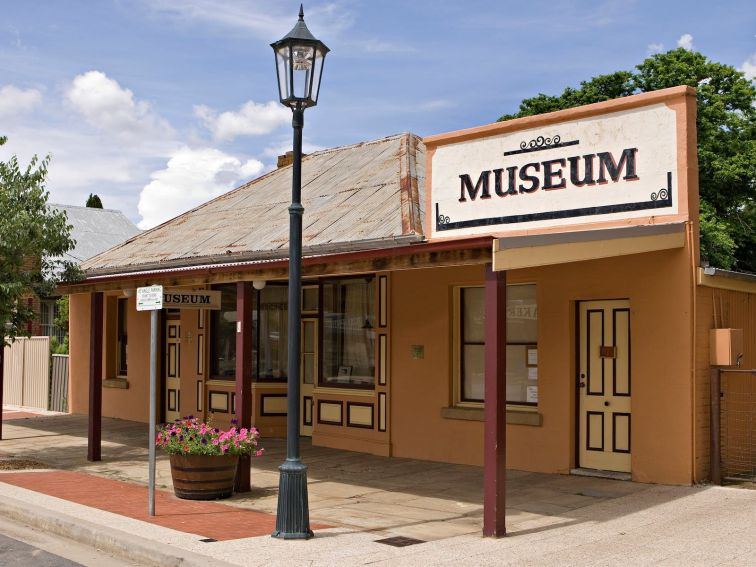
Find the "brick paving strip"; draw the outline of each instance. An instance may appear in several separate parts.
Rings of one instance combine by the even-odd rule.
[[[40,415],[35,413],[20,411],[6,410],[2,412],[2,419],[5,420],[22,419],[40,417]]]
[[[69,501],[161,526],[219,541],[270,535],[275,527],[275,515],[243,509],[214,502],[181,500],[168,491],[155,490],[155,517],[147,515],[147,487],[130,483],[72,471],[6,472],[0,475],[0,481],[9,484]],[[331,527],[317,523],[312,529],[322,529]]]

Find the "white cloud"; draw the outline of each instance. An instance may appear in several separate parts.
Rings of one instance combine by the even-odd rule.
[[[647,46],[647,52],[648,56],[656,54],[661,53],[664,51],[664,47],[663,43],[652,43]]]
[[[258,175],[264,167],[260,161],[252,159],[244,162],[217,149],[209,148],[194,149],[184,146],[174,152],[164,168],[151,174],[152,181],[143,188],[139,200],[138,209],[142,219],[138,227],[145,229],[157,225],[208,200],[218,196],[237,186],[243,181]]]
[[[0,116],[12,116],[28,112],[32,110],[42,102],[42,96],[41,92],[35,89],[20,89],[12,85],[6,85],[0,88]]]
[[[249,100],[236,111],[227,111],[219,114],[214,110],[204,105],[194,106],[194,113],[202,122],[205,127],[211,132],[215,140],[222,141],[229,141],[239,136],[268,134],[277,128],[291,121],[291,111],[274,101],[259,104]]]
[[[276,158],[289,152],[292,151],[292,142],[288,141],[266,147],[263,151],[263,156],[271,158]],[[303,154],[309,154],[326,149],[327,147],[303,141]]]
[[[65,94],[68,103],[85,118],[88,123],[95,127],[121,137],[155,137],[166,138],[173,135],[173,131],[169,124],[155,113],[147,101],[136,100],[132,91],[124,87],[101,71],[89,71],[75,77],[67,89]]]
[[[275,40],[287,33],[296,24],[297,12],[290,9],[291,5],[282,6],[280,0],[272,0],[251,2],[244,0],[226,0],[222,3],[215,0],[143,0],[143,7],[154,14],[190,23],[212,24],[253,34],[269,41]],[[305,10],[305,18],[308,26],[315,34],[325,37],[334,35],[352,26],[354,20],[351,10],[340,2],[329,2]]]
[[[680,47],[690,51],[694,49],[693,42],[693,37],[690,33],[685,33],[678,39],[677,43],[678,47]]]
[[[743,72],[748,80],[754,80],[756,77],[756,53],[752,53],[749,57],[742,65],[739,70]]]

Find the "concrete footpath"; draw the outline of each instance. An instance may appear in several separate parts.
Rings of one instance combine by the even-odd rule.
[[[145,458],[146,440],[144,425],[105,419],[103,462],[86,462],[86,423],[78,416],[19,417],[6,422],[0,448],[0,515],[58,534],[142,564],[164,566],[273,565],[447,565],[756,565],[756,491],[743,488],[657,486],[612,480],[508,471],[507,537],[496,540],[481,538],[482,492],[481,470],[475,467],[376,457],[303,445],[303,458],[309,466],[311,521],[317,537],[308,541],[283,541],[270,538],[277,496],[277,468],[284,451],[274,440],[266,440],[269,458],[253,460],[253,491],[222,502],[197,503],[178,500],[172,495],[166,458],[159,461],[156,518],[146,516]]]
[[[550,525],[514,531],[507,537],[496,540],[473,535],[458,536],[402,547],[393,547],[378,542],[382,535],[345,528],[322,529],[311,541],[280,541],[266,535],[222,541],[203,541],[202,537],[79,504],[4,483],[0,475],[0,514],[147,565],[173,566],[260,565],[410,565],[414,567],[431,565],[756,565],[756,491],[732,488],[693,488],[654,486],[646,490],[574,511],[567,517],[555,517]]]

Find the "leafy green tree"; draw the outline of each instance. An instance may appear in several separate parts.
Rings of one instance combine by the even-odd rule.
[[[103,209],[103,205],[101,200],[99,196],[95,194],[90,193],[87,199],[86,203],[86,207],[90,208],[94,208]]]
[[[48,207],[48,193],[45,187],[49,156],[41,161],[35,156],[26,168],[20,167],[16,156],[12,156],[7,162],[0,161],[0,325],[4,326],[0,335],[3,347],[15,338],[27,334],[28,324],[37,316],[33,308],[23,299],[32,295],[42,297],[50,295],[60,280],[75,280],[79,274],[78,266],[62,259],[63,254],[72,249],[74,245],[65,213]],[[0,145],[6,144],[7,139],[0,136]],[[3,352],[0,347],[0,361]]]
[[[542,94],[522,101],[517,113],[502,116],[499,120],[523,117],[680,85],[687,85],[697,88],[697,122],[699,177],[701,204],[701,256],[715,266],[756,272],[756,87],[732,66],[710,61],[700,53],[679,48],[647,58],[632,71],[620,71],[581,82],[578,89],[567,87],[561,95],[553,96]]]

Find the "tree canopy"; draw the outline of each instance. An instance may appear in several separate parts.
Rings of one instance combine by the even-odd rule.
[[[620,71],[581,82],[579,88],[567,87],[559,96],[540,94],[522,101],[517,113],[501,116],[499,121],[549,112],[679,85],[695,86],[697,93],[697,125],[699,170],[701,247],[702,258],[716,267],[756,272],[756,87],[740,72],[731,66],[711,61],[700,53],[680,48],[649,57],[631,71]]]
[[[41,161],[35,156],[26,168],[21,168],[15,155],[6,162],[0,161],[0,323],[2,346],[7,345],[7,340],[26,334],[27,325],[36,315],[33,308],[24,300],[32,294],[41,297],[49,295],[61,280],[75,279],[79,273],[76,265],[61,258],[74,245],[65,213],[52,208],[47,203],[49,195],[45,187],[49,156]],[[0,136],[0,145],[6,144],[7,138]]]
[[[89,208],[94,208],[103,209],[103,205],[99,195],[90,193],[85,206]]]

